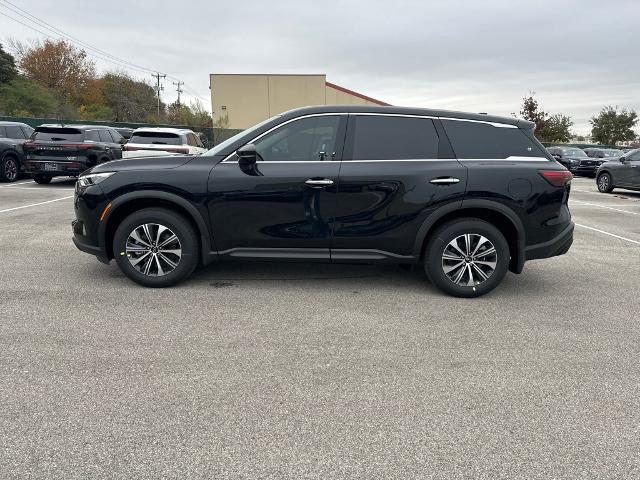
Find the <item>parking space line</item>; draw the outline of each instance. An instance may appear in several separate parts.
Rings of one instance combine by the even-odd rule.
[[[599,204],[592,203],[580,201],[578,200],[572,200],[573,203],[577,203],[582,205],[593,206],[613,210],[624,213],[632,214],[636,215],[640,215],[640,212],[633,212],[627,211],[612,207]]]
[[[640,245],[640,241],[633,240],[628,238],[624,237],[608,232],[592,227],[576,223],[575,224],[576,226],[594,231],[626,241],[635,244]]]
[[[33,204],[10,208],[8,209],[0,210],[0,213],[4,213],[22,209],[51,203],[63,200],[69,199],[75,197],[72,195],[56,199],[43,202],[41,202]]]
[[[9,185],[4,185],[0,186],[0,188],[15,187],[13,186],[19,185],[35,183],[32,179],[31,181],[27,181],[15,183],[7,184]]]
[[[11,189],[29,190],[32,191],[48,190],[65,191],[74,191],[74,189],[72,188],[66,188],[44,187],[24,187],[12,186]]]

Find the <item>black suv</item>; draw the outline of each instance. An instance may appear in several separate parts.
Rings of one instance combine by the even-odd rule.
[[[76,176],[95,165],[111,160],[122,158],[122,145],[126,140],[114,129],[106,126],[88,125],[43,125],[36,128],[29,141],[24,144],[25,162],[25,169],[37,183],[46,184],[55,176]]]
[[[23,145],[33,132],[33,128],[24,123],[14,122],[0,121],[0,181],[5,182],[14,182],[18,177],[23,168],[24,153],[23,152]]]
[[[423,264],[432,282],[450,295],[477,297],[495,288],[508,271],[520,273],[526,260],[549,257],[566,253],[572,242],[574,229],[567,203],[572,175],[552,158],[532,134],[533,123],[516,119],[445,111],[389,107],[322,106],[298,109],[273,117],[221,143],[203,155],[128,159],[99,165],[79,177],[76,186],[75,205],[76,219],[72,224],[75,246],[107,263],[112,258],[129,278],[147,287],[167,287],[189,276],[198,264],[225,259],[258,259],[330,262],[393,262],[401,264]]]
[[[563,147],[554,146],[546,148],[553,157],[573,173],[590,177],[594,177],[597,169],[605,160],[601,160],[597,158],[593,158],[587,155],[585,151],[576,147]]]

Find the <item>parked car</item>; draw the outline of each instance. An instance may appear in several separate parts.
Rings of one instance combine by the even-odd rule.
[[[26,124],[17,122],[0,121],[0,182],[12,182],[16,181],[20,173],[24,168],[24,158],[23,145],[33,132],[33,128]]]
[[[618,149],[596,148],[585,148],[584,151],[589,157],[596,158],[606,159],[613,158],[618,158],[624,154],[623,150]]]
[[[579,175],[589,176],[593,177],[597,168],[605,160],[601,160],[590,158],[582,149],[575,147],[554,146],[546,148],[554,158],[568,169],[571,173]]]
[[[114,127],[114,131],[115,129],[124,139],[129,140],[134,130],[133,128],[119,127]]]
[[[434,284],[450,295],[473,298],[489,292],[501,282],[508,270],[520,274],[526,261],[564,254],[572,244],[574,228],[568,206],[571,174],[556,161],[533,136],[534,124],[525,120],[468,113],[394,107],[358,106],[320,106],[293,110],[260,123],[217,145],[205,154],[121,160],[99,165],[81,175],[76,184],[73,241],[77,247],[106,263],[113,259],[128,278],[147,287],[167,287],[187,278],[199,264],[225,259],[297,260],[323,262],[388,262],[423,265]]]
[[[192,130],[172,128],[140,128],[135,130],[127,143],[124,147],[125,152],[124,156],[128,158],[146,155],[154,155],[163,154],[163,152],[185,154],[200,154],[207,151],[199,137]]]
[[[640,148],[626,153],[619,158],[610,160],[602,164],[597,171],[596,183],[599,191],[604,193],[608,193],[612,192],[614,188],[618,187],[633,190],[640,190]]]
[[[49,183],[54,176],[76,176],[95,165],[111,160],[122,158],[122,149],[123,137],[111,127],[91,125],[43,125],[36,128],[29,141],[24,143],[25,161],[25,169],[37,183],[44,184]]]

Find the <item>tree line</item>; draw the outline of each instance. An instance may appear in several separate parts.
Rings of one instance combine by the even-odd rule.
[[[7,116],[36,117],[46,117],[113,122],[160,123],[187,125],[195,127],[212,127],[212,117],[197,99],[189,105],[173,103],[169,104],[160,103],[160,115],[158,111],[156,91],[149,83],[133,78],[124,71],[112,71],[99,75],[93,62],[84,51],[63,40],[48,40],[25,42],[9,40],[11,54],[0,45],[0,114]]]

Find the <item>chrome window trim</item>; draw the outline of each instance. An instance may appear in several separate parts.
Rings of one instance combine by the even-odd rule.
[[[331,113],[327,112],[328,113],[315,113],[293,118],[279,124],[266,131],[247,142],[245,144],[253,143],[273,131],[278,129],[291,122],[307,118],[323,116],[344,116],[350,114],[347,112],[335,112]],[[232,152],[219,163],[237,163],[238,160],[227,161],[236,154],[236,152]],[[323,161],[283,161],[280,163],[292,163],[296,162],[299,163],[322,162],[322,163],[334,161],[336,160],[327,160]],[[264,161],[264,163],[275,163],[279,161]]]
[[[498,128],[518,128],[517,125],[487,121],[470,119],[465,119],[449,117],[437,117],[443,120],[449,120],[453,121],[466,122],[479,123],[491,125]]]

